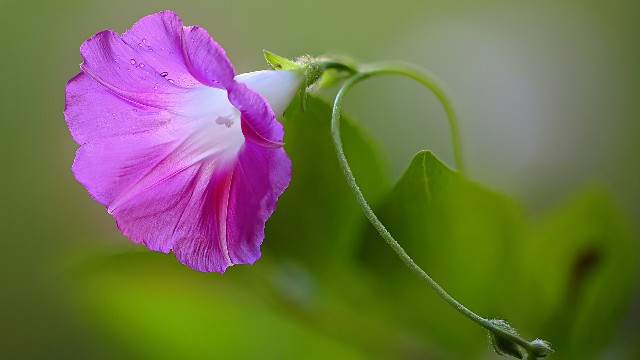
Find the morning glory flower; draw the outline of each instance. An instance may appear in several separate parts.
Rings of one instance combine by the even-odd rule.
[[[300,71],[260,71],[237,75],[224,51],[204,29],[194,26],[186,27],[174,12],[164,11],[143,18],[121,36],[110,30],[99,32],[83,43],[80,50],[84,60],[80,67],[82,71],[67,83],[65,117],[74,140],[80,145],[72,168],[77,180],[83,184],[94,199],[103,204],[114,217],[119,228],[130,239],[155,251],[174,252],[179,261],[196,270],[222,272],[230,265],[252,263],[259,258],[265,223],[275,209],[277,200],[290,182],[291,162],[283,148],[283,127],[277,120],[294,97],[304,79]]]

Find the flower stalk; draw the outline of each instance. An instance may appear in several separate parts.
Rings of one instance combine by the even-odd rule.
[[[464,173],[464,165],[457,119],[451,102],[437,79],[433,75],[408,64],[393,62],[382,62],[361,67],[347,79],[338,92],[334,102],[331,123],[332,139],[340,166],[348,184],[366,217],[401,260],[417,275],[423,280],[446,302],[463,315],[488,331],[496,352],[518,358],[532,360],[544,357],[553,352],[549,344],[542,340],[527,341],[505,322],[501,320],[489,320],[474,313],[452,297],[411,258],[404,249],[393,237],[377,217],[366,200],[358,185],[344,153],[340,131],[340,122],[343,100],[348,91],[356,84],[366,79],[377,75],[394,74],[408,77],[419,82],[432,91],[443,105],[449,122],[456,165],[459,172]]]

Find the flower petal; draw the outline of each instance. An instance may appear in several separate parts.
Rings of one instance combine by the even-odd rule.
[[[177,258],[188,266],[201,271],[209,271],[224,272],[227,267],[236,264],[251,264],[260,257],[260,246],[264,238],[265,223],[275,209],[277,199],[287,187],[291,176],[291,162],[283,149],[266,149],[254,144],[248,143],[240,151],[236,162],[226,169],[218,167],[203,193],[192,196],[192,202],[188,207],[189,214],[184,214],[185,224],[181,225],[185,231],[180,232],[179,239],[175,239],[174,251]],[[191,225],[185,223],[191,220]]]
[[[196,270],[222,272],[233,264],[252,263],[260,257],[260,246],[263,239],[265,222],[274,210],[277,199],[287,186],[291,175],[291,162],[282,148],[266,148],[255,142],[246,143],[232,159],[215,157],[199,158],[199,136],[212,137],[207,132],[193,131],[189,124],[199,121],[173,112],[126,101],[86,75],[80,74],[69,81],[67,88],[67,105],[65,113],[74,137],[82,145],[77,154],[73,169],[76,176],[96,200],[105,204],[126,236],[152,250],[166,252],[173,250],[180,261]],[[278,122],[264,107],[261,113],[247,107],[251,114],[267,114],[268,118],[256,118],[257,122]],[[246,102],[247,106],[265,106],[263,101]],[[250,96],[257,95],[254,91],[245,89]]]
[[[183,46],[185,57],[191,73],[198,81],[209,86],[229,88],[233,86],[234,70],[226,55],[224,49],[215,42],[210,36],[206,30],[196,26],[191,26],[183,28]]]
[[[236,86],[229,90],[229,101],[242,113],[242,127],[243,133],[247,141],[252,141],[266,147],[281,147],[284,134],[283,126],[277,121],[273,112],[266,100],[259,94],[242,83],[236,83]]]
[[[142,243],[153,250],[165,252],[172,250],[177,242],[193,241],[199,249],[207,249],[206,260],[208,267],[194,262],[188,265],[200,271],[221,271],[231,264],[225,256],[226,252],[220,247],[224,245],[219,241],[221,232],[220,221],[216,221],[218,216],[224,216],[227,212],[221,212],[219,207],[223,203],[226,185],[231,165],[212,160],[194,165],[168,178],[134,197],[112,212],[122,232],[135,241]]]
[[[67,83],[65,117],[74,138],[80,145],[73,166],[74,174],[94,198],[105,205],[125,235],[153,250],[167,252],[173,250],[180,261],[197,270],[222,272],[233,264],[252,263],[259,257],[265,222],[274,210],[277,199],[287,186],[291,176],[291,162],[282,148],[283,127],[276,119],[268,101],[257,92],[264,92],[280,113],[294,95],[301,80],[290,76],[285,84],[274,72],[234,77],[233,69],[224,52],[202,28],[182,26],[181,20],[172,12],[165,11],[142,19],[120,37],[112,31],[99,32],[80,47],[83,57],[82,72]]]
[[[223,48],[213,40],[205,30],[195,26],[185,28],[182,21],[176,14],[168,10],[142,18],[129,30],[124,33],[122,37],[129,44],[137,44],[144,50],[150,51],[146,54],[154,68],[167,72],[166,78],[172,79],[179,84],[189,85],[194,78],[197,85],[203,84],[215,87],[226,87],[231,85],[234,74],[233,66],[227,57]]]
[[[233,210],[228,217],[228,224],[230,243],[230,250],[233,255],[233,259],[238,263],[252,263],[261,256],[259,251],[264,235],[265,223],[275,210],[277,200],[287,187],[291,178],[291,161],[283,148],[273,149],[264,149],[248,142],[246,146],[240,153],[231,187],[230,203],[229,207]]]
[[[81,72],[68,81],[66,88],[66,101],[64,113],[70,130],[75,140],[81,145],[95,139],[116,137],[133,133],[140,133],[148,131],[158,131],[168,125],[176,118],[177,114],[168,112],[161,109],[127,101],[118,96],[86,74]],[[163,96],[168,101],[173,101],[178,99]],[[182,97],[182,103],[185,103],[186,97]],[[177,100],[174,105],[179,106]]]
[[[221,47],[212,40],[208,41],[191,42],[190,39],[199,39],[204,35],[208,36],[204,30],[183,27],[180,18],[173,12],[165,11],[142,18],[121,37],[110,29],[98,33],[83,43],[80,50],[84,60],[80,67],[87,74],[116,94],[135,103],[172,110],[178,108],[174,102],[184,102],[182,98],[191,89],[203,86],[203,73],[208,75],[205,85],[220,87],[231,86],[234,74],[233,68]],[[201,46],[198,50],[193,50],[195,46]],[[168,93],[174,96],[167,98]]]
[[[122,191],[130,188],[145,174],[169,155],[188,134],[185,122],[191,121],[169,111],[125,101],[85,74],[81,73],[70,80],[67,86],[67,103],[65,109],[65,116],[70,130],[75,140],[82,145],[77,153],[73,168],[76,178],[85,185],[92,196],[98,201],[108,206],[113,203]]]
[[[184,233],[185,223],[190,223],[190,212],[191,202],[198,198],[211,173],[211,169],[205,167],[201,164],[196,164],[179,172],[132,198],[115,209],[112,213],[120,230],[134,242],[141,243],[152,250],[167,253],[171,251],[180,233]]]
[[[230,158],[222,152],[202,154],[202,145],[213,137],[210,132],[195,129],[189,123],[196,123],[200,120],[179,116],[172,112],[125,101],[86,75],[80,74],[69,82],[66,114],[69,125],[78,140],[85,140],[77,153],[73,168],[74,174],[96,200],[106,205],[124,234],[135,242],[142,243],[152,250],[170,252],[176,242],[193,243],[200,252],[200,257],[191,257],[183,262],[201,271],[223,271],[228,266],[242,261],[244,255],[233,256],[236,261],[232,263],[227,247],[225,225],[228,211],[219,204],[228,203],[231,186],[228,174],[236,161],[237,154]],[[238,239],[233,241],[257,241],[254,239]],[[262,227],[266,219],[255,218],[254,221],[262,221]]]

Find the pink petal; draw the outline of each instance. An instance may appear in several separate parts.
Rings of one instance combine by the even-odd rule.
[[[208,36],[204,30],[185,28],[178,16],[169,10],[143,18],[121,37],[110,29],[98,33],[83,43],[80,50],[84,60],[81,68],[87,74],[116,94],[135,103],[172,110],[176,110],[188,90],[204,86],[201,81],[202,73],[208,74],[208,81],[203,84],[219,87],[232,85],[234,75],[233,68],[220,46],[212,40],[208,41],[191,42],[190,39],[200,38],[204,35]],[[185,33],[192,34],[187,40]],[[197,51],[193,50],[194,46],[200,47]]]
[[[122,99],[88,76],[82,73],[70,80],[67,86],[67,104],[65,110],[65,116],[74,139],[83,146],[78,150],[73,168],[76,177],[96,200],[106,205],[110,205],[124,189],[129,189],[154,167],[169,155],[187,135],[184,127],[185,119],[171,112],[152,107],[131,103]]]
[[[288,156],[282,148],[272,149],[266,149],[247,142],[246,146],[241,152],[234,173],[234,177],[232,182],[229,208],[234,209],[228,216],[228,225],[231,247],[232,259],[238,263],[252,263],[260,257],[259,249],[264,237],[265,222],[275,210],[277,200],[287,187],[291,177],[291,162]]]
[[[177,14],[167,10],[159,13],[147,16],[138,21],[132,28],[124,33],[122,37],[128,44],[138,44],[143,51],[147,51],[146,56],[151,65],[161,71],[167,71],[167,78],[188,85],[191,81],[198,85],[203,84],[215,87],[222,87],[231,86],[234,73],[233,67],[227,57],[223,48],[213,40],[205,30],[195,26],[191,27],[183,27],[183,23]],[[190,81],[181,82],[181,79],[190,79]]]
[[[202,83],[209,86],[227,88],[232,87],[234,83],[233,79],[234,75],[233,68],[226,55],[225,51],[211,38],[206,30],[196,26],[184,27],[183,40],[183,47],[186,60],[192,75]]]
[[[227,267],[236,264],[251,264],[260,257],[260,246],[264,237],[265,222],[275,209],[277,199],[286,188],[291,177],[291,163],[283,149],[265,149],[249,143],[240,153],[236,163],[217,164],[215,160],[203,162],[185,170],[133,198],[113,212],[121,230],[134,241],[143,243],[152,250],[167,252],[173,249],[178,259],[188,266],[200,271],[224,272]]]
[[[245,84],[237,83],[235,87],[229,91],[229,100],[242,114],[243,133],[246,139],[267,147],[281,147],[284,134],[283,126],[277,121],[273,112],[265,99],[256,92],[248,88]]]
[[[153,250],[167,252],[173,250],[180,261],[197,270],[223,272],[229,265],[254,262],[259,257],[265,222],[274,210],[277,199],[287,186],[291,175],[291,162],[282,147],[283,130],[265,99],[245,85],[235,81],[232,67],[222,49],[200,27],[182,27],[182,21],[172,12],[166,11],[143,18],[121,37],[111,31],[100,32],[85,42],[81,49],[84,58],[83,71],[68,82],[65,115],[74,139],[81,145],[73,165],[74,174],[94,198],[105,205],[125,235]],[[241,124],[224,122],[217,126],[215,114],[228,115],[232,103],[240,112]],[[231,104],[224,99],[225,90]]]

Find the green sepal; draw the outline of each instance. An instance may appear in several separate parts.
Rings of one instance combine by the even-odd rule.
[[[505,338],[500,334],[489,330],[489,341],[497,354],[502,355],[508,355],[520,359],[524,358],[522,353],[519,346],[509,339]],[[495,319],[490,321],[492,324],[512,334],[517,335],[517,333],[506,321],[502,320]]]
[[[267,50],[263,50],[264,56],[267,62],[276,70],[289,70],[298,69],[302,67],[302,65],[288,59],[275,54]]]

